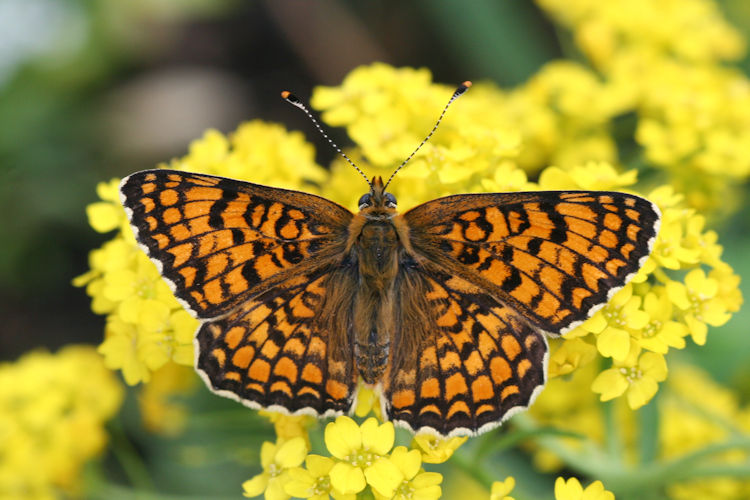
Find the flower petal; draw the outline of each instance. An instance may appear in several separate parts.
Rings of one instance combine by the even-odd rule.
[[[335,464],[329,473],[332,487],[340,492],[344,494],[353,493],[358,493],[364,489],[367,484],[364,474],[362,470],[348,463],[342,462]]]
[[[335,457],[341,460],[346,460],[348,456],[354,451],[360,449],[362,445],[362,439],[360,430],[355,421],[347,416],[340,416],[335,421],[328,424],[325,430],[325,443],[330,453]]]

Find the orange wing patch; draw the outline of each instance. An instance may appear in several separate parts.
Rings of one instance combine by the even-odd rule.
[[[353,214],[338,205],[313,195],[263,186],[212,176],[165,170],[155,170],[136,173],[123,180],[121,187],[124,205],[129,213],[138,241],[161,267],[163,276],[171,283],[176,296],[200,318],[209,318],[228,313],[249,298],[283,280],[286,276],[310,270],[310,263],[320,265],[344,249],[348,224]]]
[[[414,430],[427,427],[442,435],[468,435],[499,424],[511,409],[527,407],[545,381],[544,365],[547,346],[542,334],[530,327],[520,315],[466,280],[437,271],[411,270],[411,279],[423,280],[422,285],[400,290],[405,301],[413,300],[434,313],[428,329],[432,333],[425,336],[415,350],[420,356],[400,358],[396,356],[402,346],[394,347],[394,364],[384,376],[384,394],[388,401],[387,412],[389,418]],[[412,316],[401,317],[400,332],[419,331],[418,325],[411,324]],[[409,293],[421,288],[426,292],[422,298],[410,297]],[[450,316],[451,321],[440,320]]]
[[[659,212],[651,202],[633,195],[611,192],[532,192],[449,196],[426,203],[407,212],[404,217],[410,227],[411,245],[416,253],[430,256],[444,269],[457,274],[484,289],[549,333],[561,333],[571,328],[587,317],[634,274],[650,251],[658,226]]]
[[[312,316],[298,306],[301,301],[314,310],[322,303],[326,288],[326,276],[321,274],[317,276],[300,277],[287,281],[254,299],[247,301],[226,317],[204,323],[197,335],[199,350],[197,368],[214,390],[233,394],[245,404],[257,408],[279,406],[291,412],[314,412],[320,415],[340,414],[350,409],[356,376],[351,353],[342,355],[330,347],[334,343],[341,344],[343,340],[334,337],[342,332],[326,331],[318,327]]]

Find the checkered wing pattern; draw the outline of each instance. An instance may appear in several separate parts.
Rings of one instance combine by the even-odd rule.
[[[547,346],[544,336],[517,311],[498,301],[476,285],[451,273],[426,267],[412,270],[402,276],[400,295],[404,308],[400,319],[402,335],[396,348],[390,371],[385,376],[384,389],[388,418],[413,430],[429,431],[445,436],[475,434],[496,426],[513,413],[529,406],[544,384]],[[415,340],[407,337],[417,332],[424,332]],[[425,320],[418,310],[429,312]],[[416,342],[412,349],[404,346],[411,342]]]
[[[450,196],[425,203],[403,214],[410,228],[411,243],[415,251],[441,267],[480,287],[507,307],[511,307],[532,324],[548,333],[559,334],[574,328],[597,310],[636,273],[649,254],[658,229],[660,215],[654,204],[640,197],[618,192],[540,192],[484,194]]]
[[[351,407],[356,380],[351,343],[345,340],[346,330],[322,328],[317,316],[330,285],[329,276],[321,270],[309,275],[297,276],[246,302],[227,316],[204,323],[197,333],[198,353],[197,368],[215,392],[240,401],[253,408],[264,408],[284,412],[312,414],[321,416],[343,414]],[[354,279],[339,275],[338,279]]]
[[[212,318],[232,311],[248,299],[282,282],[291,276],[305,272],[344,252],[347,228],[352,216],[348,210],[332,202],[310,194],[268,187],[220,177],[169,170],[150,170],[136,173],[124,179],[121,185],[122,203],[128,212],[138,242],[159,267],[164,278],[170,283],[177,298],[199,318]]]

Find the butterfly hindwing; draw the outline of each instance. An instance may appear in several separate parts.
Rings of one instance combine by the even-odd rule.
[[[347,412],[351,407],[356,380],[350,343],[346,342],[346,331],[323,328],[319,315],[331,286],[328,274],[321,269],[313,273],[292,278],[253,299],[248,300],[227,316],[204,323],[198,331],[196,342],[198,353],[196,367],[213,391],[240,401],[254,408],[266,408],[287,413],[301,413],[330,416]]]
[[[128,213],[138,242],[160,268],[162,274],[172,286],[175,296],[199,318],[212,318],[229,312],[249,298],[276,285],[291,275],[298,274],[342,252],[346,241],[347,227],[352,217],[350,212],[337,204],[310,194],[263,186],[220,177],[169,170],[150,170],[136,173],[124,179],[121,185],[122,202]]]
[[[427,431],[446,436],[474,434],[498,425],[513,413],[529,406],[544,384],[547,347],[545,337],[513,309],[499,302],[477,286],[453,274],[426,266],[412,269],[400,277],[399,298],[403,306],[398,337],[390,370],[384,377],[384,391],[388,418],[415,431]],[[416,311],[429,311],[425,316]]]
[[[517,311],[542,330],[554,334],[563,333],[578,325],[600,307],[635,274],[649,254],[658,229],[659,213],[655,205],[645,199],[624,193],[572,191],[564,192],[547,191],[539,192],[455,195],[430,201],[407,212],[404,217],[410,229],[410,243],[417,253],[472,282]]]

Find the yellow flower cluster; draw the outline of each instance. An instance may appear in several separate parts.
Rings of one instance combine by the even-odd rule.
[[[119,410],[123,397],[123,388],[110,371],[105,368],[100,357],[93,348],[81,346],[68,346],[53,354],[45,352],[30,352],[15,362],[0,364],[0,463],[0,498],[56,499],[62,494],[75,495],[80,492],[80,472],[84,463],[99,454],[108,440],[103,424]]]
[[[613,494],[605,489],[601,481],[595,481],[584,489],[577,478],[574,477],[567,480],[559,476],[556,480],[554,490],[555,500],[614,500],[615,498]],[[515,479],[512,477],[508,477],[503,481],[495,481],[492,485],[491,489],[490,500],[515,500],[509,495],[515,486]]]
[[[745,43],[740,33],[723,19],[719,6],[711,0],[662,0],[655,2],[648,0],[611,0],[607,2],[597,2],[593,0],[536,0],[539,5],[553,15],[558,22],[574,29],[575,40],[584,52],[597,67],[604,68],[631,53],[636,53],[645,58],[655,54],[694,63],[708,63],[724,60],[736,60],[742,57]]]
[[[139,248],[135,240],[119,198],[119,179],[115,179],[97,186],[97,193],[102,200],[87,206],[88,221],[97,232],[117,231],[115,237],[100,248],[92,251],[89,260],[91,270],[73,280],[76,286],[85,286],[92,299],[93,312],[107,315],[104,341],[99,348],[109,368],[121,370],[126,382],[131,385],[150,381],[152,373],[171,361],[188,367],[194,363],[193,338],[198,322],[180,306],[155,266]],[[192,143],[188,155],[161,166],[187,171],[193,171],[250,180],[282,187],[314,190],[314,185],[305,185],[304,180],[321,182],[325,177],[325,171],[314,162],[314,148],[297,132],[288,132],[281,126],[254,121],[243,124],[229,139],[215,130],[207,131],[203,138]]]
[[[656,2],[648,0],[617,0],[606,2],[591,0],[537,0],[557,21],[571,29],[576,43],[603,77],[603,86],[614,89],[630,102],[622,111],[636,114],[637,122],[633,139],[643,148],[638,161],[665,171],[672,184],[685,194],[690,206],[724,215],[736,209],[736,184],[750,176],[750,81],[739,71],[723,66],[721,62],[741,59],[745,49],[745,42],[739,32],[724,20],[716,3],[710,0],[667,0]]]
[[[395,431],[392,423],[379,424],[376,418],[369,418],[359,425],[349,417],[342,416],[325,426],[325,444],[330,457],[308,453],[309,447],[304,437],[298,436],[280,440],[275,444],[266,441],[261,450],[261,464],[264,472],[243,483],[244,495],[250,497],[264,495],[267,500],[285,500],[291,497],[320,500],[332,497],[338,500],[355,500],[359,494],[367,489],[378,500],[390,499],[403,500],[414,498],[434,500],[440,497],[442,476],[434,472],[425,472],[421,467],[422,462],[429,462],[428,455],[423,456],[418,449],[408,449],[402,445],[394,448]]]
[[[688,337],[699,346],[705,343],[709,326],[723,325],[740,306],[739,278],[721,258],[722,248],[695,207],[709,207],[726,187],[728,175],[737,180],[750,175],[747,105],[741,111],[722,92],[747,100],[748,90],[744,78],[712,66],[695,67],[696,62],[710,59],[678,44],[664,47],[663,52],[681,60],[644,75],[636,85],[625,85],[625,74],[644,61],[642,52],[613,45],[629,40],[630,25],[612,17],[611,3],[577,0],[566,21],[576,29],[588,18],[597,23],[579,38],[587,41],[612,24],[618,26],[608,49],[623,62],[600,68],[601,75],[577,63],[551,62],[526,84],[506,92],[489,83],[478,83],[451,110],[439,130],[399,174],[389,189],[397,196],[401,210],[443,195],[470,192],[577,189],[624,190],[641,194],[658,204],[664,216],[652,256],[634,279],[588,321],[553,344],[549,372],[566,403],[556,407],[542,403],[549,391],[541,396],[538,412],[564,427],[576,400],[592,400],[578,412],[581,433],[603,436],[602,416],[591,411],[596,393],[603,402],[622,397],[633,410],[649,402],[667,376],[668,350],[684,348]],[[101,201],[87,207],[90,223],[99,232],[117,231],[115,238],[90,254],[90,271],[74,281],[92,297],[92,310],[107,315],[105,338],[99,349],[111,369],[120,369],[129,385],[146,381],[170,361],[188,366],[193,360],[192,336],[198,323],[178,304],[152,264],[138,248],[119,204],[117,179],[97,187]],[[461,443],[416,438],[411,448],[393,447],[392,428],[369,418],[361,427],[344,416],[327,428],[325,442],[332,457],[309,455],[310,445],[303,423],[275,419],[279,442],[265,444],[260,457],[265,472],[244,484],[245,495],[351,498],[368,487],[377,498],[399,498],[414,489],[430,499],[440,495],[440,477],[419,471],[422,463],[444,462]],[[355,69],[339,87],[320,87],[311,100],[329,125],[345,126],[356,145],[348,154],[370,175],[388,175],[411,152],[431,128],[435,116],[425,110],[440,110],[453,89],[432,83],[429,71],[375,64]],[[328,171],[314,163],[314,151],[301,135],[258,121],[244,124],[230,138],[211,130],[192,144],[187,155],[164,166],[318,193],[352,208],[368,186],[347,163],[337,158]],[[668,173],[671,185],[638,185],[638,171],[619,168],[627,141],[641,144],[643,161]],[[357,416],[380,411],[375,393],[364,391],[358,400]],[[619,137],[617,118],[632,112],[638,121],[628,137]],[[558,488],[571,499],[580,487],[566,483]],[[728,44],[715,45],[714,57],[726,57]],[[591,499],[605,494],[603,488],[591,484]],[[557,4],[551,0],[542,3],[552,11]],[[583,382],[583,393],[569,389]],[[565,386],[561,374],[574,381]]]

